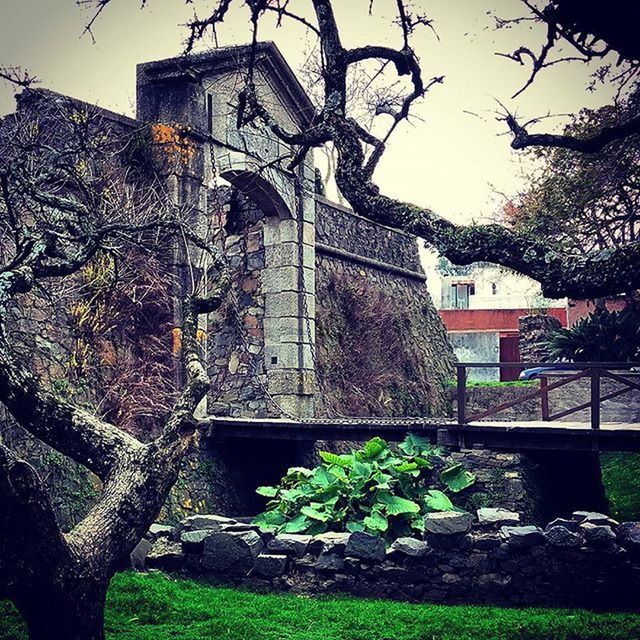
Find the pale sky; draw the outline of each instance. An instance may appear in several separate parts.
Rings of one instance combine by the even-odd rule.
[[[449,218],[460,221],[492,219],[502,204],[495,191],[513,195],[523,183],[522,155],[511,150],[503,123],[495,121],[496,99],[520,113],[525,121],[533,116],[574,112],[584,106],[595,107],[610,101],[610,91],[606,86],[593,93],[586,90],[590,70],[581,64],[557,65],[543,72],[532,87],[514,101],[509,98],[526,81],[529,69],[495,55],[497,51],[512,51],[524,42],[539,45],[543,36],[526,26],[495,32],[488,8],[507,18],[523,12],[519,0],[415,0],[416,7],[433,19],[439,40],[429,30],[422,30],[413,41],[426,78],[445,74],[445,84],[436,86],[413,112],[421,119],[402,125],[393,138],[375,177],[384,193],[428,207]],[[43,86],[128,115],[134,115],[136,63],[180,54],[185,31],[179,27],[191,17],[194,5],[187,5],[181,0],[149,0],[143,10],[137,0],[113,0],[94,27],[96,42],[82,33],[89,15],[72,0],[0,0],[0,65],[20,65],[39,78]],[[368,0],[334,0],[345,45],[372,43],[399,45],[399,33],[389,23],[396,0],[376,0],[374,17],[367,16]],[[260,38],[274,40],[294,70],[300,67],[312,40],[299,25],[288,23],[284,28],[265,27]],[[246,10],[234,11],[220,31],[221,44],[245,43],[249,37]],[[14,103],[11,88],[0,85],[0,114],[11,112]],[[290,8],[308,12],[308,0],[292,0]],[[553,131],[563,120],[545,120],[539,128]],[[195,7],[212,4],[195,2]]]

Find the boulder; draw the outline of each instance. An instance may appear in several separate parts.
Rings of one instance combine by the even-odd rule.
[[[171,572],[181,570],[185,563],[185,556],[180,543],[170,541],[164,537],[157,540],[147,554],[145,563],[147,567]]]
[[[616,542],[617,537],[612,528],[607,525],[597,525],[587,522],[580,525],[579,529],[588,544],[592,546],[607,546]]]
[[[253,569],[253,573],[261,577],[268,578],[273,578],[281,576],[285,572],[287,561],[287,556],[283,555],[269,554],[260,554],[255,560]]]
[[[385,557],[385,543],[382,538],[362,531],[358,531],[351,534],[344,552],[346,556],[357,558],[368,561],[382,561]]]
[[[205,530],[186,531],[181,534],[180,539],[185,552],[198,553],[202,551],[204,539],[213,532],[209,529],[203,529]]]
[[[413,557],[422,557],[429,553],[429,546],[427,542],[409,537],[403,537],[395,540],[390,549],[391,552],[401,554],[404,556]]]
[[[254,558],[264,551],[264,543],[262,540],[261,536],[254,531],[242,531],[240,532],[224,532],[243,540],[248,545]]]
[[[309,545],[312,540],[312,536],[299,534],[278,534],[275,538],[270,541],[267,546],[267,551],[279,554],[292,555],[298,558],[302,558],[305,554]]]
[[[151,542],[144,537],[133,550],[130,555],[130,560],[132,568],[139,571],[143,571],[146,567],[146,558],[152,547]]]
[[[500,546],[502,538],[499,533],[477,533],[475,531],[472,535],[472,544],[474,548],[481,550],[488,550],[496,548]]]
[[[222,525],[228,525],[236,523],[233,519],[221,516],[213,515],[194,515],[188,517],[181,521],[179,527],[181,531],[190,530],[188,531],[208,529],[219,532]]]
[[[344,561],[342,557],[332,552],[322,552],[315,563],[315,568],[320,571],[341,571],[344,567]]]
[[[629,551],[635,554],[640,554],[640,522],[624,522],[618,526],[617,532],[619,539],[621,545]]]
[[[544,535],[549,544],[559,547],[578,547],[582,546],[584,539],[580,533],[571,531],[563,526],[555,526],[546,529]]]
[[[229,524],[221,524],[219,530],[225,532],[244,532],[251,531],[255,532],[259,534],[261,530],[259,526],[246,523],[241,523],[236,522]]]
[[[425,516],[425,530],[427,533],[443,535],[463,534],[470,530],[472,522],[472,518],[471,514],[467,513],[451,511],[430,513]]]
[[[548,524],[545,528],[545,531],[555,526],[561,526],[571,531],[577,531],[579,524],[578,520],[570,520],[562,518],[556,518]]]
[[[149,528],[147,535],[145,537],[151,541],[154,541],[161,537],[171,538],[175,529],[171,526],[158,523],[153,523]]]
[[[501,534],[506,540],[509,547],[518,548],[529,548],[544,543],[544,534],[540,527],[530,525],[528,526],[503,526],[500,530]]]
[[[248,543],[241,537],[235,534],[220,532],[213,532],[204,539],[203,547],[202,564],[203,569],[218,573],[224,573],[228,575],[247,575],[254,565],[254,556]]]
[[[572,519],[576,520],[580,523],[584,523],[588,522],[593,524],[600,525],[617,526],[619,523],[608,516],[599,512],[581,511],[575,511],[572,515]]]
[[[314,536],[309,546],[309,551],[313,553],[319,553],[323,551],[326,551],[334,553],[343,553],[349,540],[351,533],[345,532],[328,532]]]
[[[515,512],[500,508],[483,507],[477,510],[478,523],[483,526],[498,525],[517,525],[520,521],[520,513]]]

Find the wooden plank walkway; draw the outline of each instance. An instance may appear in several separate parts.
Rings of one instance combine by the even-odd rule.
[[[487,420],[473,422],[461,425],[452,419],[412,418],[403,419],[381,418],[343,418],[296,420],[277,418],[247,418],[211,417],[201,422],[201,427],[206,437],[214,439],[277,439],[307,441],[328,440],[361,440],[378,435],[390,441],[401,441],[409,431],[427,437],[434,443],[456,447],[485,448],[515,451],[561,449],[567,450],[640,451],[640,423],[602,423],[599,429],[592,429],[588,422],[510,421]]]

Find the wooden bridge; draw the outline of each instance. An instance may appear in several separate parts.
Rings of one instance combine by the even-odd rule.
[[[601,406],[603,402],[640,388],[640,373],[635,365],[627,363],[589,363],[563,364],[507,363],[458,363],[457,368],[456,401],[458,418],[383,418],[379,417],[295,419],[283,418],[246,418],[210,417],[201,424],[207,436],[216,439],[233,439],[240,438],[312,441],[323,440],[362,440],[378,435],[390,441],[402,440],[408,431],[427,437],[434,443],[455,447],[509,450],[640,451],[640,422],[601,422]],[[512,400],[469,415],[467,401],[467,374],[469,368],[505,368],[528,369],[544,366],[547,370],[537,376],[539,387]],[[550,412],[549,393],[581,379],[589,380],[590,397],[588,401],[555,413]],[[496,420],[494,415],[533,399],[540,399],[540,421]],[[602,395],[600,384],[604,378],[619,382],[619,388]],[[589,421],[566,421],[561,419],[584,410],[589,410]]]

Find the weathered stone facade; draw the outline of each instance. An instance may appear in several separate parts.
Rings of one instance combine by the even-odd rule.
[[[173,529],[155,525],[131,556],[135,569],[157,569],[221,583],[307,594],[341,593],[416,601],[561,606],[590,606],[635,609],[640,606],[640,523],[618,523],[599,513],[575,512],[569,519],[557,519],[542,527],[522,525],[520,514],[493,508],[481,508],[475,517],[455,512],[432,513],[426,517],[424,539],[400,538],[387,547],[382,539],[366,533],[327,533],[317,536],[262,533],[256,526],[217,516],[192,516]]]

